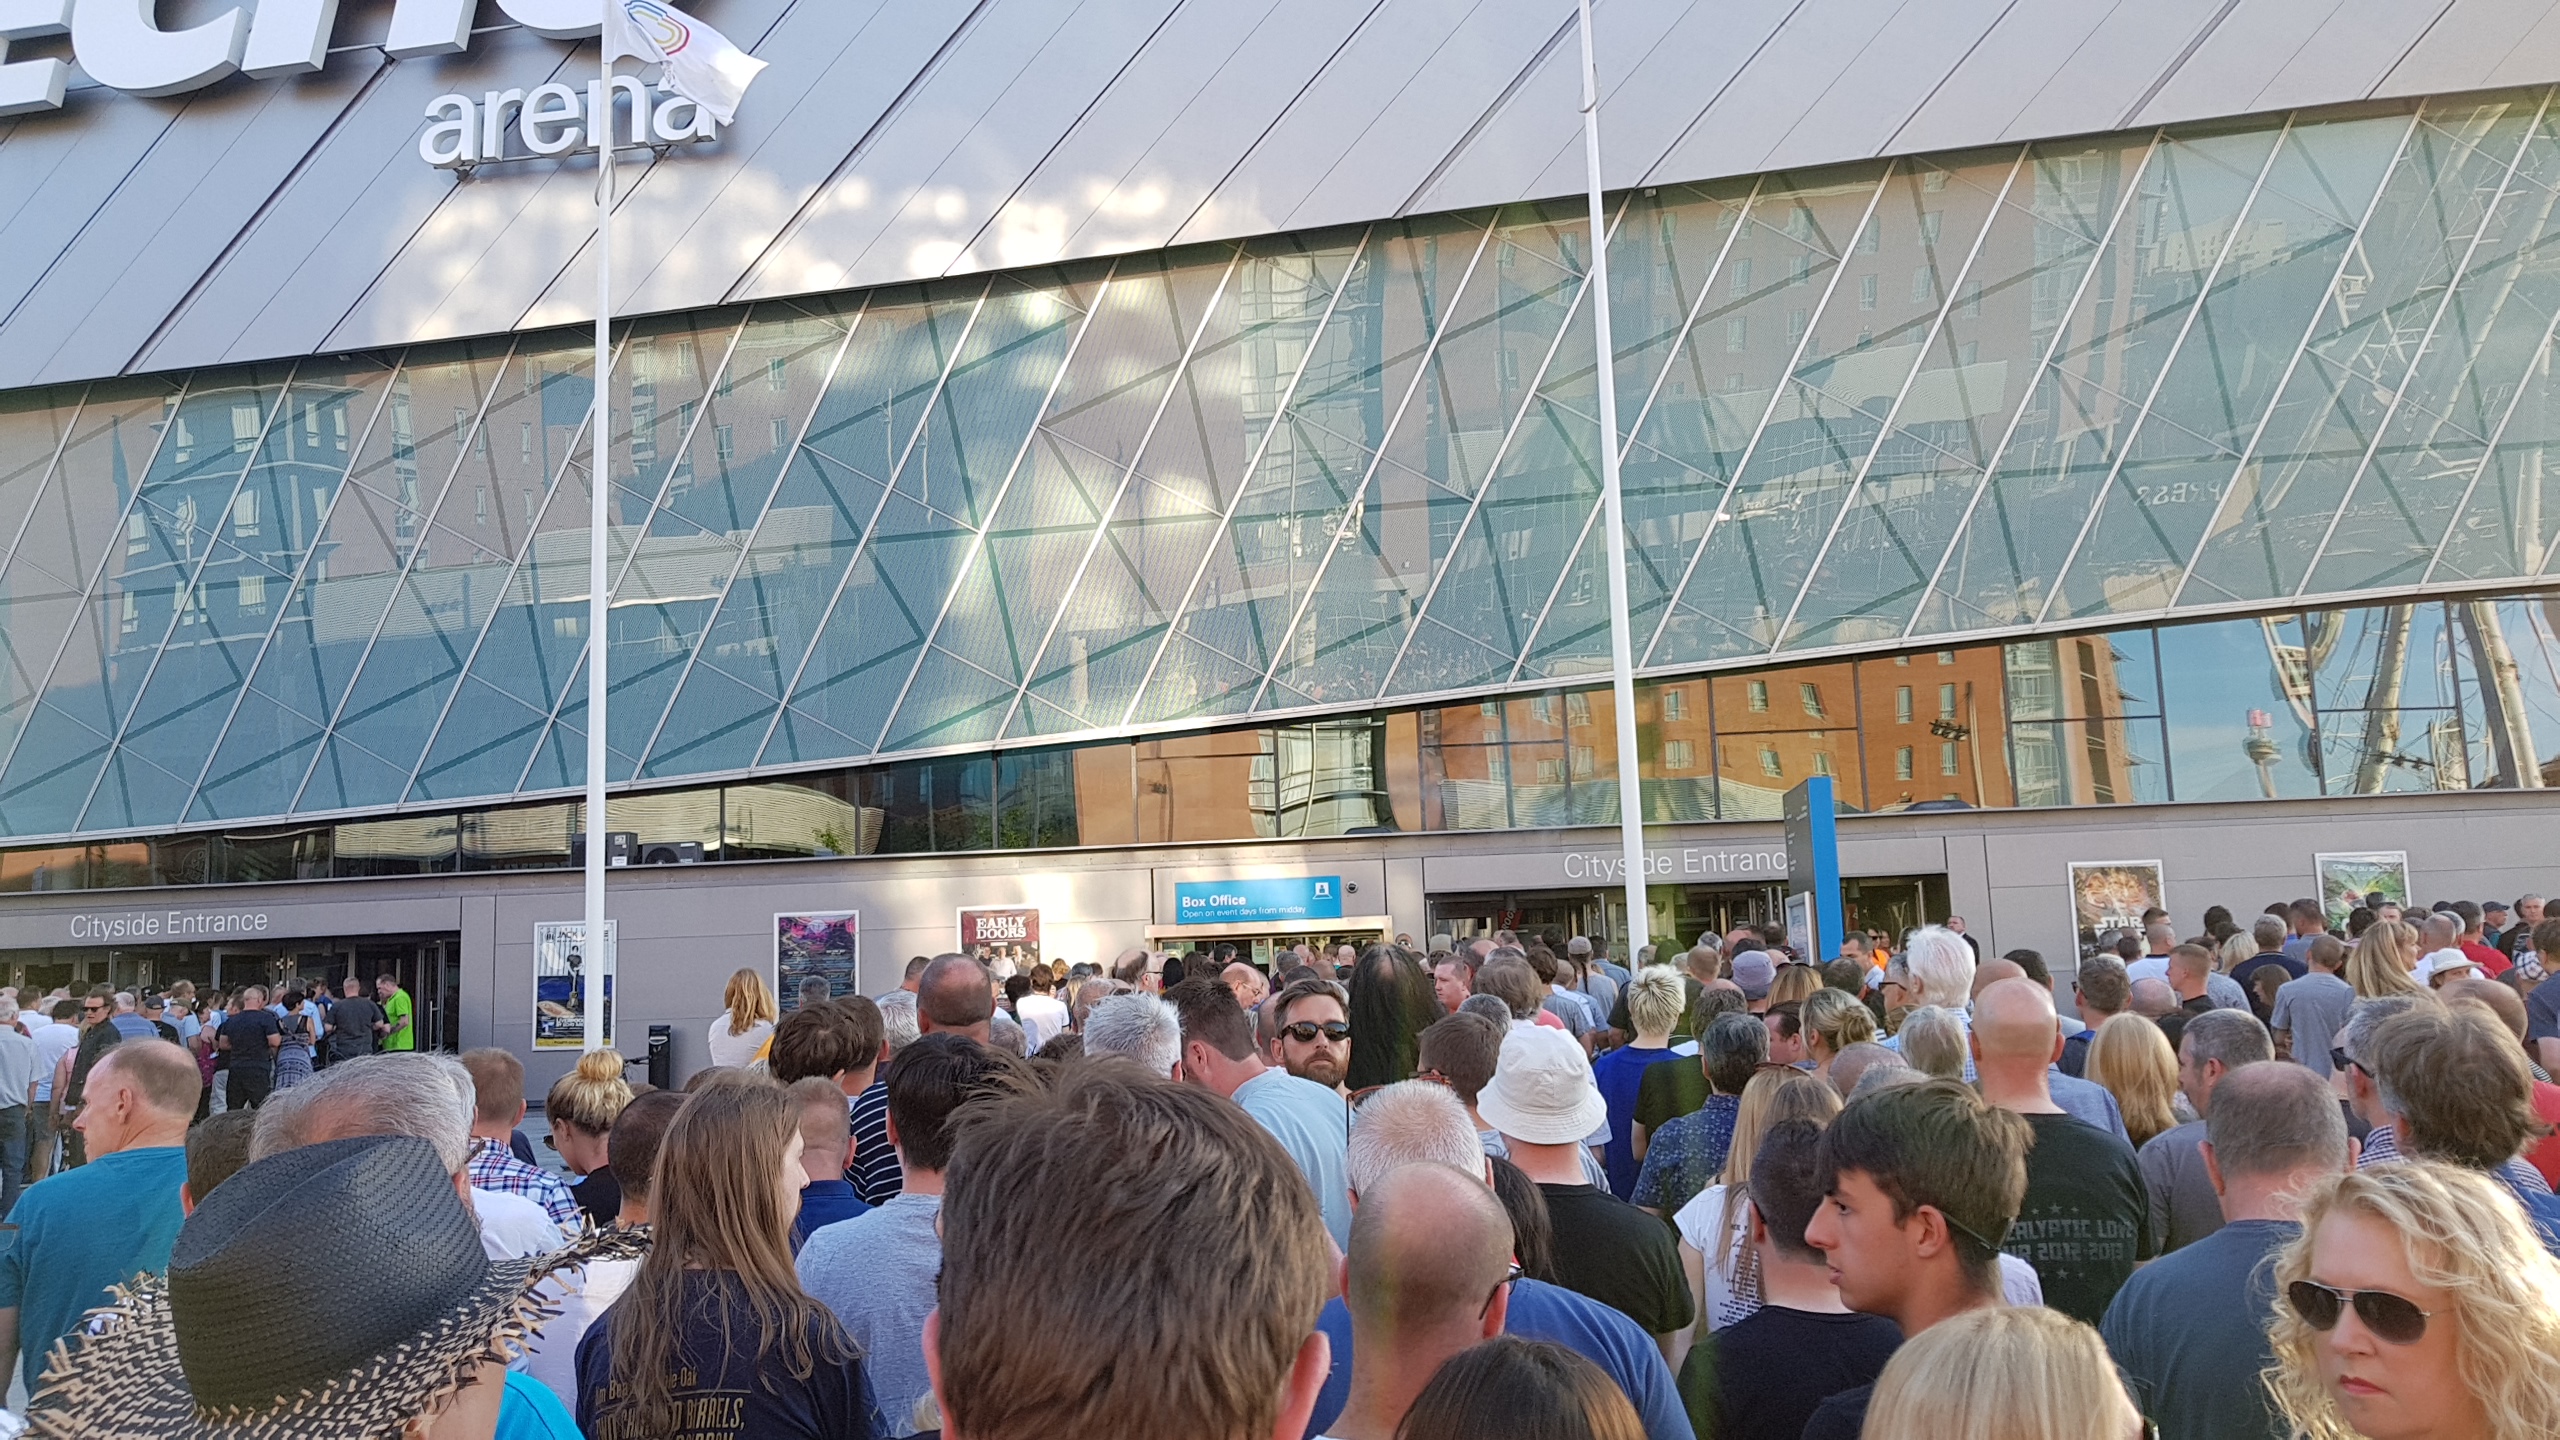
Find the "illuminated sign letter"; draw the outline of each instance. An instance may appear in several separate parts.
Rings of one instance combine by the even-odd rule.
[[[386,52],[396,58],[411,58],[425,55],[459,53],[465,50],[477,0],[396,0],[385,45]]]
[[[498,0],[500,10],[510,18],[545,37],[553,39],[576,39],[600,34],[602,5],[596,0]]]
[[[105,87],[154,98],[185,93],[216,83],[239,70],[248,30],[245,14],[236,7],[190,29],[163,32],[156,23],[156,0],[76,0],[72,24],[73,45],[81,68]]]
[[[71,0],[0,0],[0,117],[61,108],[67,89],[68,64],[57,57],[8,63],[7,49],[9,41],[63,33],[68,30]]]
[[[476,108],[468,97],[458,94],[449,94],[431,101],[424,114],[432,123],[419,142],[419,154],[431,167],[450,168],[474,163],[480,158],[478,116]]]
[[[258,0],[241,66],[251,77],[264,78],[321,71],[334,25],[339,0]]]
[[[555,82],[537,87],[527,94],[519,118],[519,130],[528,149],[535,155],[550,156],[565,153],[580,144],[580,93],[568,85]]]

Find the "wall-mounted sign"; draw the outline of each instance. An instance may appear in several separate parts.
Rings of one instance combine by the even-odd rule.
[[[219,911],[155,910],[106,913],[80,912],[68,917],[69,938],[75,941],[158,941],[246,936],[267,932],[271,917],[264,911]]]
[[[1243,879],[1176,884],[1174,923],[1182,925],[1266,923],[1284,921],[1341,919],[1343,915],[1343,883],[1338,876]]]
[[[454,92],[429,101],[424,113],[430,123],[416,147],[421,158],[432,166],[466,172],[491,161],[551,157],[594,151],[609,127],[620,145],[668,147],[717,139],[717,118],[693,100],[663,89],[654,94],[633,77],[616,77],[614,106],[604,103],[600,78],[580,89],[559,82],[474,96]],[[611,126],[601,117],[615,111]]]
[[[781,1013],[788,1015],[800,1008],[800,986],[813,977],[827,982],[829,999],[857,993],[859,912],[846,911],[796,915],[776,914],[776,987]]]
[[[1007,978],[1040,961],[1040,911],[1036,908],[1006,907],[998,908],[965,908],[958,911],[959,951],[987,963],[999,979]]]
[[[590,963],[601,967],[603,1045],[613,1045],[614,956],[618,938],[618,921],[607,920],[601,954],[591,955],[584,941],[584,922],[545,922],[535,925],[535,960],[534,1049],[583,1049],[585,1032],[583,973]]]

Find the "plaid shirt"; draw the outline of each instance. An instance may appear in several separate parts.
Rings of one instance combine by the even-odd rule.
[[[574,1236],[585,1228],[585,1219],[570,1188],[555,1175],[517,1159],[505,1143],[474,1137],[467,1167],[468,1181],[474,1188],[518,1195],[537,1201],[565,1232]]]

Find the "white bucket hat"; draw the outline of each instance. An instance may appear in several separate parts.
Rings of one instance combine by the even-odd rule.
[[[1562,1030],[1532,1025],[1515,1027],[1503,1041],[1495,1074],[1478,1097],[1478,1110],[1483,1119],[1506,1137],[1533,1144],[1575,1144],[1590,1136],[1607,1122],[1607,1105],[1597,1088],[1590,1064],[1577,1042]]]

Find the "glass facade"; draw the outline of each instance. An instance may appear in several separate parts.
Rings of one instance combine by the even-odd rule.
[[[1832,775],[1844,808],[1868,813],[2283,798],[2560,786],[2560,591],[2082,632],[1641,682],[1636,719],[1646,814],[1651,821],[1779,820],[1786,790],[1809,775]],[[1605,684],[1206,732],[912,760],[611,798],[609,828],[636,832],[647,864],[1614,825],[1619,814],[1613,700]],[[583,807],[556,801],[373,820],[278,825],[0,850],[0,892],[555,868],[574,863]]]
[[[1815,766],[1879,807],[2339,793],[2536,775],[2530,704],[2506,698],[2528,643],[2490,595],[2552,576],[2560,509],[2551,349],[2560,303],[2560,114],[2541,91],[2088,139],[1649,190],[1619,197],[1610,243],[1635,650],[1662,709],[1648,805],[1665,818],[1750,814]],[[641,828],[721,854],[927,849],[1600,821],[1614,814],[1605,698],[1578,692],[1608,656],[1585,225],[1575,203],[1515,207],[638,322],[623,332],[613,382],[610,780],[703,794]],[[0,834],[102,858],[83,838],[205,831],[168,852],[166,874],[363,873],[556,856],[568,811],[503,807],[582,784],[590,371],[584,337],[565,331],[0,395]],[[2240,654],[2293,657],[2242,726],[2215,686]],[[153,859],[64,861],[76,875],[165,873]],[[2144,629],[2186,615],[2266,614],[2239,627]]]

